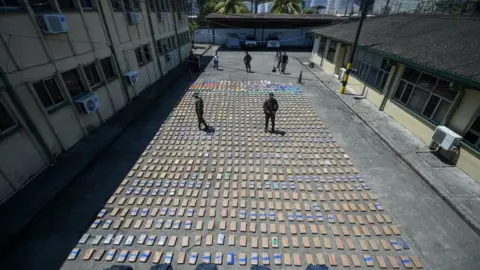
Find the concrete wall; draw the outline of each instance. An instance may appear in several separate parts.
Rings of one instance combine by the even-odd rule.
[[[212,29],[207,28],[199,29],[194,33],[194,43],[213,44],[214,42],[218,45],[226,45],[229,35],[234,34],[239,36],[242,45],[244,43],[247,35],[256,35],[257,44],[263,44],[264,47],[266,42],[260,43],[262,41],[266,41],[269,34],[276,34],[280,41],[281,46],[309,47],[313,45],[313,40],[305,38],[308,32],[309,34],[309,29],[305,28],[297,29],[259,29],[235,28],[227,28],[229,29],[219,28]]]
[[[384,110],[385,112],[423,141],[427,145],[431,144],[433,134],[435,129],[434,125],[426,121],[420,120],[420,117],[415,114],[408,109],[388,97],[386,100]],[[466,89],[465,94],[447,126],[462,136],[468,131],[472,121],[480,107],[480,91],[475,89]],[[359,94],[365,91],[366,98],[375,105],[380,108],[388,93],[393,93],[403,72],[403,65],[399,64],[391,73],[386,85],[386,89],[381,92],[370,87],[363,82],[359,80],[354,76],[350,76],[348,83],[349,90]],[[462,146],[458,154],[457,166],[475,180],[480,181],[480,155],[479,151],[466,146]],[[346,58],[351,52],[351,48],[344,45],[340,50],[346,50],[346,54],[339,52],[339,48],[337,45],[337,51],[335,55],[334,63],[328,61],[320,57],[317,52],[319,47],[319,37],[316,37],[311,57],[311,61],[320,66],[328,73],[336,74],[337,70],[346,64]],[[330,41],[328,39],[324,48],[327,49]]]
[[[125,11],[114,11],[110,1],[93,0],[93,10],[84,11],[79,9],[58,11],[64,15],[69,29],[67,34],[46,35],[42,33],[39,27],[34,10],[28,5],[23,9],[11,12],[3,12],[0,18],[0,64],[6,74],[15,94],[38,130],[38,137],[26,128],[25,121],[18,112],[17,107],[0,84],[0,100],[8,106],[12,113],[12,117],[17,121],[18,127],[7,135],[0,134],[0,201],[18,188],[51,162],[46,151],[40,147],[41,140],[47,145],[48,151],[54,156],[58,156],[69,149],[85,136],[92,132],[128,103],[130,99],[135,97],[175,67],[188,56],[191,50],[191,42],[178,45],[175,37],[175,48],[171,52],[174,56],[171,61],[166,61],[164,55],[157,55],[155,46],[157,40],[173,36],[188,31],[188,20],[186,12],[161,12],[160,20],[155,11],[149,12],[145,1],[141,1],[140,24],[132,25],[128,23]],[[100,109],[90,114],[84,114],[80,112],[67,90],[61,74],[75,68],[86,91],[96,94],[100,102]],[[48,78],[54,78],[65,101],[52,108],[45,109],[33,85]],[[83,66],[96,63],[102,83],[92,89],[88,84]],[[147,43],[153,60],[142,66],[138,65],[134,49]],[[100,67],[99,60],[109,58],[116,77],[107,81]],[[122,74],[135,69],[139,74],[139,83],[133,86],[126,84]],[[51,1],[53,8],[57,7],[56,1]],[[110,47],[109,33],[113,41]]]

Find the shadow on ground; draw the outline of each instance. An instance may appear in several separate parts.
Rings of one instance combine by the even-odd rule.
[[[184,95],[190,83],[195,81],[202,73],[185,72],[175,84],[157,99],[153,106],[147,108],[137,120],[133,121],[117,139],[113,142],[92,162],[90,167],[86,169],[73,181],[66,186],[40,211],[33,217],[27,225],[16,237],[12,239],[4,250],[0,259],[0,269],[60,269],[70,252],[76,245],[82,235],[88,230],[96,215],[104,206],[121,182],[132,168],[160,127],[164,123],[171,112]],[[213,57],[205,56],[201,59],[203,69]],[[158,87],[157,82],[150,87]],[[175,69],[170,72],[182,72]],[[108,233],[114,233],[111,229]]]

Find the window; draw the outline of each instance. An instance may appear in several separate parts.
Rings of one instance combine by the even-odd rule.
[[[61,10],[69,10],[76,9],[76,8],[73,1],[71,0],[58,0],[58,3]]]
[[[332,40],[331,39],[328,49],[326,58],[329,62],[333,62],[334,60],[336,50],[337,42]]]
[[[74,98],[82,94],[86,91],[82,84],[81,83],[78,73],[76,69],[74,69],[69,71],[62,73],[62,77],[65,83],[65,85],[71,97]]]
[[[123,11],[123,4],[124,6],[123,0],[111,0],[111,4],[114,11]]]
[[[116,78],[116,74],[115,73],[111,62],[111,58],[109,57],[110,58],[105,58],[99,61],[102,68],[104,75],[107,81],[109,81],[114,78]]]
[[[44,108],[48,109],[57,105],[63,102],[64,102],[64,98],[61,93],[57,83],[56,82],[54,78],[50,78],[37,83],[33,85],[34,89],[38,96],[44,107]]]
[[[317,53],[319,56],[323,57],[325,52],[325,48],[326,38],[324,37],[320,37],[319,40],[319,47]]]
[[[165,53],[163,51],[162,43],[162,40],[157,40],[156,43],[156,50],[157,54],[161,54]]]
[[[90,87],[94,87],[100,84],[101,82],[100,77],[99,77],[94,61],[94,63],[91,64],[84,67],[84,71],[86,75],[86,77]]]
[[[0,101],[0,134],[4,133],[8,131],[17,126],[16,122],[15,121],[9,113],[2,101]]]
[[[475,118],[471,126],[464,137],[464,138],[467,142],[471,144],[478,150],[480,150],[480,111]]]
[[[79,1],[80,3],[80,7],[83,9],[89,9],[93,8],[92,3],[92,1],[90,0],[81,0]]]
[[[146,64],[151,61],[152,61],[152,58],[149,46],[150,45],[146,44],[142,46],[135,49],[135,52],[137,60],[139,66],[142,66]]]
[[[170,36],[169,38],[167,38],[168,45],[168,49],[171,50],[173,48]]]
[[[0,8],[10,8],[10,7],[14,8],[18,8],[19,6],[19,4],[17,0],[0,0]]]
[[[142,51],[142,47],[140,47],[135,49],[135,53],[138,65],[141,66],[143,66],[145,64],[143,60]]]
[[[451,106],[457,94],[458,93],[450,88],[450,82],[438,78],[429,74],[418,71],[407,67],[395,92],[393,98],[423,117],[436,124],[441,124],[443,119]]]
[[[28,1],[32,9],[37,13],[44,13],[51,12],[54,10],[52,6],[51,2],[40,0],[30,0]],[[0,0],[0,4],[1,2],[1,0]]]
[[[357,49],[357,51],[354,56],[352,74],[358,79],[362,81],[380,91],[383,91],[387,80],[390,73],[391,66],[387,60],[380,56],[369,52],[367,52],[361,49]]]
[[[141,10],[140,1],[141,0],[132,0],[133,6],[134,9],[138,11]]]
[[[143,44],[144,57],[146,58],[144,58],[146,62],[148,62],[152,61],[152,56],[151,56],[149,44],[145,44],[144,46]]]
[[[156,1],[158,0],[148,0],[148,5],[151,11],[156,11]]]

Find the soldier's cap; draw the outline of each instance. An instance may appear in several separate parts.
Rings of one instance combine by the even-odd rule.
[[[269,94],[270,97],[273,97],[274,95],[273,91],[272,93],[271,91]]]
[[[197,93],[196,91],[193,95],[193,97],[196,97],[194,98],[199,97],[198,91]]]

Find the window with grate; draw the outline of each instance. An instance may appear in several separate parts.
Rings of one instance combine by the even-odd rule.
[[[152,11],[156,11],[157,7],[156,7],[157,5],[156,4],[157,0],[148,0],[148,5],[150,10]]]
[[[480,112],[478,112],[471,125],[464,137],[464,140],[471,144],[475,149],[480,150]]]
[[[135,49],[135,53],[138,65],[140,66],[144,66],[142,65],[146,64],[142,54],[143,47],[139,47]]]
[[[80,80],[80,78],[76,69],[74,69],[69,71],[62,73],[62,77],[65,83],[65,85],[71,97],[74,98],[86,92],[86,90],[82,84]]]
[[[152,58],[150,50],[149,44],[144,44],[146,45],[143,45],[144,58],[146,62],[148,62],[152,61]]]
[[[123,0],[109,0],[111,1],[112,9],[117,12],[122,11],[123,11],[123,8],[124,4]],[[127,1],[128,3],[128,0]]]
[[[95,62],[84,67],[84,70],[89,86],[92,88],[101,84],[101,80],[96,68]]]
[[[13,117],[12,117],[10,113],[7,109],[6,105],[0,100],[0,135],[5,133],[8,131],[9,131],[17,126],[17,124]]]
[[[89,9],[93,8],[92,1],[93,0],[79,0],[80,6],[83,9]]]
[[[336,51],[337,42],[332,40],[331,40],[329,45],[328,50],[326,53],[326,58],[329,62],[333,62],[334,60],[335,55]]]
[[[401,80],[393,96],[393,99],[399,102],[424,118],[436,124],[441,124],[445,116],[457,95],[457,91],[451,89],[450,82],[429,74],[407,67],[405,70]]]
[[[391,66],[387,60],[380,56],[370,52],[365,51],[361,49],[357,49],[357,51],[354,56],[353,65],[352,75],[379,91],[383,92],[389,75],[390,74]]]
[[[111,61],[112,61],[111,57],[110,57],[100,60],[100,64],[103,72],[107,81],[109,81],[117,77],[114,71],[113,66]]]
[[[141,10],[141,7],[140,0],[131,0],[133,5],[134,10],[139,11]]]
[[[50,109],[54,107],[59,104],[63,103],[65,101],[63,95],[62,95],[57,83],[54,78],[50,78],[41,81],[37,83],[33,84],[36,93],[45,109]]]

